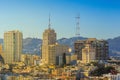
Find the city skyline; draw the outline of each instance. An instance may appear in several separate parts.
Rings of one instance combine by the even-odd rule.
[[[1,0],[0,3],[0,12],[1,10],[0,17],[0,38],[4,38],[3,37],[4,32],[12,30],[18,30],[22,32],[24,36],[22,37],[26,38],[27,37],[42,38],[42,34],[44,30],[48,28],[49,18],[49,12],[51,15],[51,28],[53,28],[56,32],[58,36],[57,39],[64,37],[68,38],[70,37],[74,37],[76,32],[76,21],[75,17],[79,14],[80,14],[80,36],[89,37],[94,37],[100,39],[104,39],[113,38],[119,36],[120,32],[119,29],[120,23],[119,25],[120,15],[120,1],[114,0],[115,1],[109,0],[96,0],[98,1],[93,0],[89,1],[90,0],[56,0],[31,0],[8,0]]]

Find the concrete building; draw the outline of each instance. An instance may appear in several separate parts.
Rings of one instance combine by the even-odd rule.
[[[51,63],[55,64],[55,58],[56,60],[55,56],[56,57],[55,51],[56,53],[55,48],[56,38],[56,34],[54,30],[49,27],[49,28],[44,31],[43,36],[42,50],[42,59],[46,61],[44,62],[48,64],[48,63],[52,64]]]
[[[77,60],[77,56],[78,55],[74,54],[72,55],[71,56],[71,61],[76,60]]]
[[[4,52],[3,51],[3,47],[1,43],[0,46],[0,67],[2,63],[3,65],[4,61],[3,56]]]
[[[66,55],[66,64],[70,64],[71,60],[71,55]]]
[[[25,63],[27,65],[35,65],[40,64],[40,56],[28,54],[21,54],[21,61]]]
[[[74,45],[75,51],[75,55],[76,53],[78,57],[77,58],[78,60],[82,60],[82,50],[85,46],[86,44],[90,44],[92,48],[93,47],[94,48],[96,52],[95,53],[96,60],[107,60],[108,58],[109,51],[108,53],[109,49],[108,51],[108,42],[104,40],[98,40],[94,38],[89,38],[85,40],[80,40],[75,42]]]
[[[61,60],[57,62],[60,62],[58,63],[59,65],[63,63],[61,63],[62,59],[61,61],[63,55],[63,53],[67,53],[69,48],[67,47],[69,46],[58,44],[56,41],[56,36],[57,38],[55,30],[50,28],[50,18],[49,21],[48,29],[47,29],[43,32],[43,36],[42,51],[42,61],[43,59],[45,63],[48,64],[57,64],[56,61],[57,63],[56,58],[58,58],[58,55],[60,59],[58,60]]]
[[[0,54],[2,54],[3,50],[1,43],[0,46]]]
[[[85,63],[89,63],[95,60],[96,60],[95,55],[95,51],[96,53],[95,49],[90,46],[90,44],[86,44],[85,46],[86,47],[82,49],[82,62]]]
[[[45,63],[49,64],[58,64],[60,65],[64,62],[60,62],[63,60],[61,60],[63,57],[64,52],[65,53],[69,53],[68,52],[69,47],[65,45],[61,45],[57,43],[53,44],[45,46],[42,45],[42,59],[46,60],[45,61]],[[60,61],[59,63],[57,63],[56,58],[58,58],[59,55]],[[45,47],[47,48],[44,48]]]
[[[62,53],[69,53],[69,47],[66,45],[64,45],[56,43],[56,56],[60,56],[64,54]]]
[[[21,32],[17,31],[7,31],[9,32],[5,32],[4,35],[4,59],[5,63],[7,63],[11,64],[15,62],[19,62],[20,61],[20,57],[22,52],[22,42],[23,36]]]
[[[59,66],[63,64],[63,56],[57,56],[56,59],[56,65],[60,65]]]

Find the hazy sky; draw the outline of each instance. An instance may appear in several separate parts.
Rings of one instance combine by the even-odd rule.
[[[86,37],[95,37],[99,39],[104,39],[111,38],[115,37],[120,36],[120,1],[118,0],[0,0],[0,38],[3,38],[4,32],[11,30],[19,30],[24,33],[23,34],[24,38],[29,37],[42,38],[42,34],[44,30],[48,28],[48,22],[49,12],[51,15],[51,27],[54,28],[57,34],[57,38],[67,37],[67,38],[75,36],[76,26],[76,21],[75,17],[80,13],[80,35]]]

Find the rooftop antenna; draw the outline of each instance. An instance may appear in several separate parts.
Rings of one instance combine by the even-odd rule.
[[[48,27],[50,30],[51,24],[51,23],[50,20],[51,22],[50,16],[50,12],[49,14],[49,22]]]
[[[75,17],[77,22],[76,23],[76,35],[75,33],[76,37],[80,37],[80,15],[77,15],[79,16]]]

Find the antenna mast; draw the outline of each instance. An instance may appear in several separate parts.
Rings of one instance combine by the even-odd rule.
[[[77,22],[76,25],[76,37],[80,37],[80,15],[76,16],[78,17],[75,17]]]
[[[49,15],[49,22],[48,27],[50,30],[51,24],[51,23],[50,20],[51,22],[50,17],[50,13]]]

